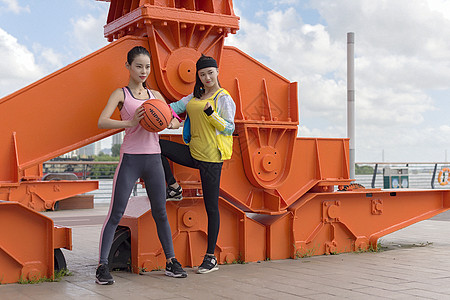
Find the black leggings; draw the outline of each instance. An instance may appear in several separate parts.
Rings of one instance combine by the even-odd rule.
[[[189,146],[166,140],[160,139],[161,152],[166,181],[168,185],[173,185],[176,181],[170,168],[167,158],[176,163],[191,168],[199,169],[200,173],[204,202],[208,218],[208,247],[206,253],[214,254],[216,244],[220,225],[220,219],[218,203],[222,162],[218,163],[200,161],[195,159],[191,155]]]
[[[123,215],[129,199],[133,187],[138,178],[142,178],[145,184],[146,191],[151,205],[151,212],[156,224],[158,236],[167,259],[175,256],[173,247],[171,231],[167,216],[166,209],[165,184],[163,178],[163,171],[160,154],[123,154],[116,170],[113,183],[113,194],[108,215],[102,229],[100,243],[100,253],[99,264],[108,263],[108,257],[113,241],[115,231]]]

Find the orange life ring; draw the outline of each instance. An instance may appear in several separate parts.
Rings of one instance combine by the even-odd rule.
[[[450,174],[450,169],[448,168],[443,168],[439,173],[438,177],[438,181],[440,184],[441,185],[447,185],[448,183],[448,174]],[[444,181],[442,181],[442,178],[445,172],[447,172],[447,179]]]

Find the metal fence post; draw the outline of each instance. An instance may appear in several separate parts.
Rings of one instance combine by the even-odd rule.
[[[375,164],[374,172],[373,174],[371,187],[374,188],[375,188],[376,174],[377,174],[378,164]]]
[[[433,189],[435,188],[434,185],[435,178],[437,169],[437,164],[435,164],[435,165],[432,177],[431,184],[431,188]]]

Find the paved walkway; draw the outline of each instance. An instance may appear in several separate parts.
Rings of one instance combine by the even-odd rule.
[[[113,286],[100,286],[94,283],[94,276],[97,259],[99,234],[107,210],[107,206],[100,206],[90,210],[59,211],[45,213],[58,223],[73,227],[73,251],[64,251],[69,270],[73,272],[73,276],[65,277],[59,282],[22,285],[18,284],[0,285],[0,299],[85,299],[126,299],[131,296],[142,299],[307,299],[450,299],[450,213],[441,214],[433,219],[420,222],[382,238],[381,243],[386,250],[376,253],[352,253],[328,256],[318,256],[293,260],[263,261],[265,262],[221,266],[219,271],[204,275],[195,274],[193,269],[187,269],[189,276],[185,279],[175,279],[164,276],[163,271],[156,271],[140,275],[124,272],[113,272],[116,282]]]

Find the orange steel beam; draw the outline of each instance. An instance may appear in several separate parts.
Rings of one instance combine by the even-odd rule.
[[[98,189],[99,185],[98,181],[70,181],[66,180],[56,181],[42,181],[36,180],[34,181],[23,181],[19,183],[9,184],[4,184],[0,185],[0,199],[5,200],[18,202],[28,207],[37,211],[53,210],[56,202],[76,195]]]
[[[32,281],[42,278],[53,278],[54,274],[54,249],[61,248],[72,249],[71,232],[71,228],[59,227],[55,227],[51,219],[28,208],[19,203],[4,201],[0,201],[0,284],[17,282],[20,280],[28,280]]]
[[[125,85],[128,79],[126,72],[124,72],[125,53],[136,44],[148,48],[148,39],[130,36],[115,42],[72,64],[12,94],[0,99],[0,120],[2,120],[2,129],[0,133],[0,167],[0,200],[14,200],[39,210],[52,209],[56,201],[98,188],[98,182],[83,181],[61,182],[57,184],[39,181],[42,177],[42,163],[50,159],[89,144],[118,132],[120,130],[100,130],[97,126],[97,120],[111,92],[119,86]],[[117,111],[114,117],[119,118]],[[20,111],[20,117],[16,116]]]
[[[268,234],[268,258],[274,259],[295,258],[307,256],[358,251],[376,250],[378,238],[446,211],[450,208],[450,191],[440,190],[370,190],[366,191],[362,190],[350,192],[316,193],[307,193],[289,208],[287,214],[271,219],[266,218],[264,222],[267,226]]]
[[[97,127],[97,120],[111,92],[119,86],[125,85],[128,79],[124,67],[125,59],[123,55],[132,47],[136,45],[149,46],[144,38],[128,37],[109,45],[94,53],[10,95],[0,99],[0,118],[2,122],[2,129],[0,133],[0,140],[4,142],[0,149],[0,183],[20,182],[20,172],[55,157],[86,145],[113,134],[118,130],[102,130]],[[20,111],[20,119],[14,113]]]

